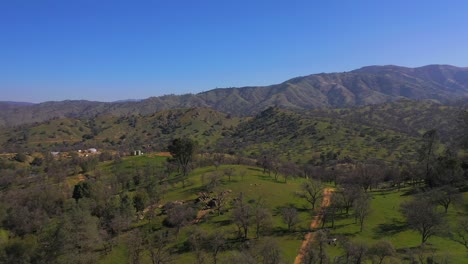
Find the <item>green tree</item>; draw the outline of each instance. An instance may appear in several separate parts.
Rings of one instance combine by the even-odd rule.
[[[86,181],[82,181],[74,186],[72,197],[74,199],[78,202],[79,199],[84,198],[89,198],[91,194],[91,188],[90,184]]]
[[[27,161],[27,155],[23,153],[17,153],[13,158],[14,160],[19,162],[23,162]]]
[[[148,202],[149,198],[147,192],[143,191],[138,191],[133,198],[133,203],[135,208],[137,212],[143,212]]]
[[[172,143],[167,147],[172,156],[172,160],[177,163],[182,172],[182,180],[183,186],[185,189],[185,179],[188,175],[191,169],[191,165],[197,149],[197,143],[189,138],[177,138],[172,141]]]
[[[424,133],[422,137],[422,142],[421,146],[419,150],[419,160],[424,167],[424,178],[429,187],[434,187],[434,181],[433,183],[434,166],[436,159],[436,152],[438,148],[439,144],[439,138],[437,130],[433,129]]]

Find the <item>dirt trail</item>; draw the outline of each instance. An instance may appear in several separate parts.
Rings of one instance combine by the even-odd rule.
[[[324,194],[321,205],[319,209],[319,212],[314,218],[310,225],[310,232],[306,234],[301,246],[299,253],[296,257],[294,263],[295,264],[299,264],[301,263],[306,250],[309,243],[312,241],[314,233],[312,230],[316,228],[317,228],[321,221],[323,216],[321,212],[323,208],[329,206],[330,202],[330,197],[333,190],[332,188],[325,188],[324,190]]]
[[[211,210],[209,209],[204,209],[206,210],[202,210],[198,211],[197,216],[192,222],[192,224],[195,224],[200,222]]]

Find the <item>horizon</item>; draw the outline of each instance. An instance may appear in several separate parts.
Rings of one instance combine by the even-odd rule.
[[[139,100],[171,94],[195,94],[219,88],[272,85],[300,76],[321,73],[346,72],[368,66],[394,65],[413,68],[432,64],[463,65],[468,59],[468,53],[461,52],[468,44],[468,36],[462,33],[468,20],[464,13],[468,6],[468,2],[460,1],[438,3],[395,1],[388,3],[361,1],[355,3],[292,1],[271,3],[240,1],[234,3],[214,1],[197,3],[178,1],[167,3],[144,1],[135,4],[111,1],[68,3],[53,0],[41,2],[0,2],[0,30],[4,39],[0,44],[0,87],[2,91],[1,101],[26,102],[38,103],[51,101],[80,100],[107,102],[134,99]]]
[[[291,77],[278,83],[269,84],[265,85],[261,85],[257,86],[251,85],[239,87],[217,87],[207,90],[196,92],[192,92],[177,94],[176,93],[170,94],[153,95],[148,97],[142,98],[127,98],[119,99],[112,101],[103,101],[91,99],[71,99],[55,100],[51,100],[36,102],[19,101],[5,100],[1,100],[0,102],[4,103],[27,104],[37,104],[53,102],[76,101],[85,101],[92,102],[109,103],[132,102],[136,102],[146,100],[153,97],[161,97],[174,95],[175,96],[181,96],[191,94],[196,95],[202,93],[211,91],[217,89],[237,89],[251,87],[267,87],[271,85],[276,85],[287,81],[292,79],[297,78],[305,77],[310,75],[325,74],[342,73],[340,72],[323,72],[319,73],[313,73],[301,76]],[[447,64],[430,64],[413,67],[402,66],[400,65],[388,64],[390,65],[370,65],[364,66],[344,72],[351,72],[355,70],[368,67],[388,67],[392,66],[397,67],[410,68],[414,69],[429,66],[448,66],[460,68],[468,68],[464,66],[451,65]]]

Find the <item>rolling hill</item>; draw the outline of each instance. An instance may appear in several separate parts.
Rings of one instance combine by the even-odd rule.
[[[0,146],[3,152],[62,151],[82,149],[94,147],[101,149],[116,150],[126,152],[137,149],[147,151],[164,151],[171,140],[177,137],[188,136],[198,141],[202,152],[214,152],[235,154],[256,159],[265,155],[271,155],[281,160],[288,160],[300,163],[312,161],[317,163],[324,154],[340,160],[358,160],[377,159],[389,161],[401,159],[414,159],[419,140],[424,132],[431,129],[437,129],[442,143],[449,145],[458,145],[463,134],[457,120],[462,116],[459,108],[444,105],[430,101],[399,100],[395,102],[351,108],[335,109],[318,109],[298,111],[271,107],[252,117],[236,117],[208,108],[190,108],[165,110],[149,115],[136,114],[125,116],[102,115],[91,118],[59,118],[39,123],[9,128],[0,128]]]

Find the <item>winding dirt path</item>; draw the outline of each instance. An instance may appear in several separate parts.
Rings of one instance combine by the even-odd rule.
[[[317,228],[321,222],[323,216],[321,212],[323,208],[324,208],[330,205],[330,200],[331,194],[333,190],[332,188],[325,188],[321,205],[319,209],[319,212],[314,218],[310,225],[310,229],[311,231],[306,234],[301,246],[299,253],[296,257],[294,263],[294,264],[298,264],[302,263],[302,260],[308,245],[312,240],[314,235],[313,229]]]

